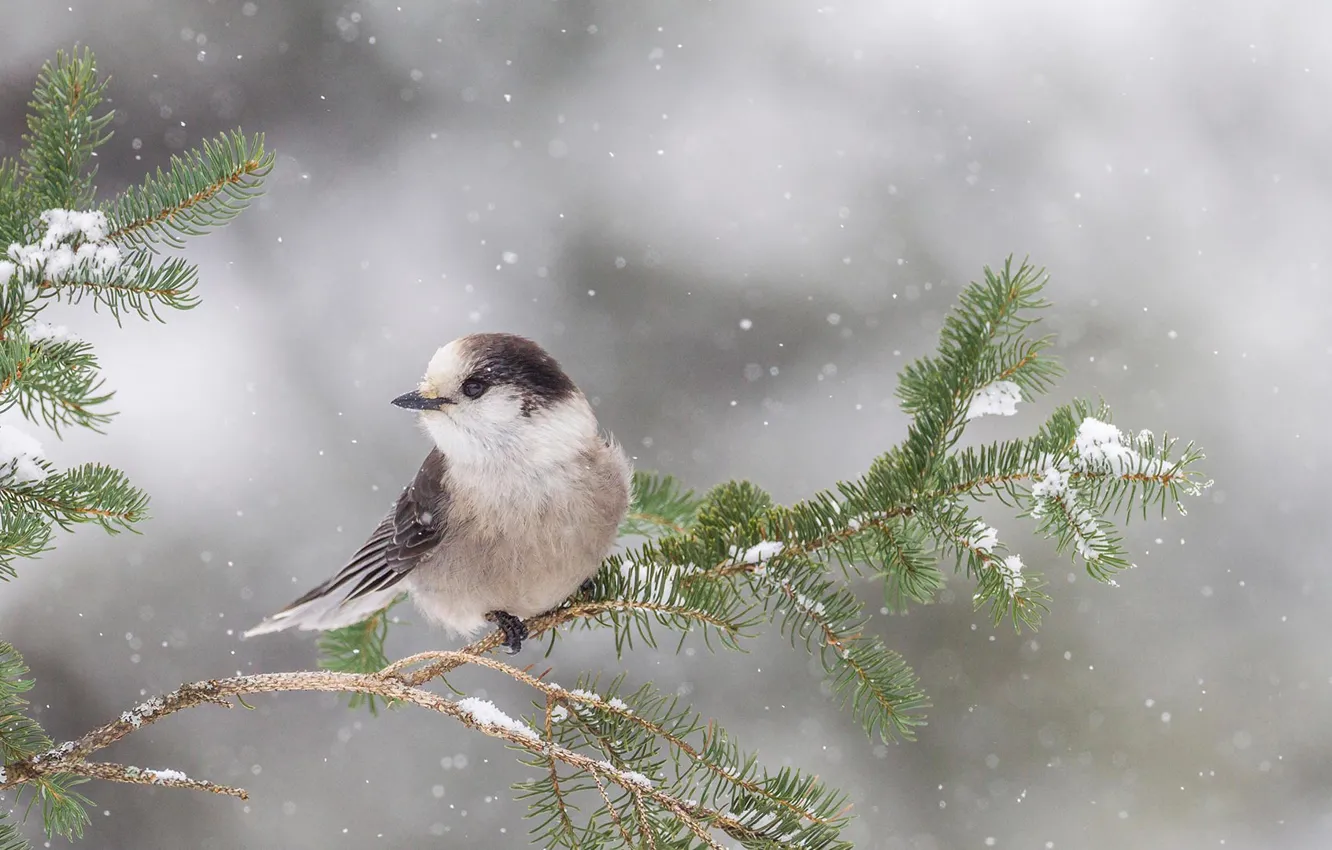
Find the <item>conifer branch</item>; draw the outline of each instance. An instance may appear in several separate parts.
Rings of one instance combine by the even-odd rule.
[[[0,791],[13,777],[8,764],[55,759],[68,752],[68,748],[53,748],[52,743],[38,723],[26,715],[27,700],[22,696],[34,686],[22,658],[12,645],[0,640]],[[88,819],[85,809],[88,800],[72,789],[84,779],[57,769],[50,769],[22,784],[15,800],[16,809],[25,790],[31,794],[30,804],[40,801],[44,826],[48,836],[59,835],[69,838],[80,837]],[[4,830],[0,830],[0,840],[7,840]],[[11,830],[13,836],[18,836],[17,830]]]
[[[12,563],[20,559],[34,558],[48,549],[51,530],[49,522],[43,517],[32,513],[15,513],[7,512],[0,512],[0,580],[9,580],[17,576]],[[0,746],[3,746],[3,730],[0,728]],[[12,474],[12,463],[9,468]]]
[[[69,776],[128,784],[151,785],[200,791],[249,800],[249,794],[243,789],[190,778],[177,770],[142,768],[105,762],[71,761],[53,759],[42,763],[43,769]]]
[[[0,467],[0,504],[5,516],[15,513],[42,516],[66,530],[81,522],[95,522],[111,532],[128,529],[146,515],[147,497],[143,492],[131,486],[121,471],[94,463],[85,465],[34,480],[23,480],[15,474],[12,464],[8,470]],[[49,471],[49,464],[42,464]]]
[[[552,755],[547,754],[548,777],[555,809],[555,822],[552,828],[554,835],[555,843],[571,847],[577,847],[578,836],[570,814],[571,805],[565,792],[561,787],[558,773],[559,763]],[[545,736],[549,741],[553,739],[554,712],[559,706],[554,696],[548,693],[545,700],[544,721],[543,725]]]
[[[34,203],[44,208],[83,208],[92,202],[95,170],[87,167],[94,150],[110,138],[111,132],[103,132],[113,117],[111,111],[94,117],[106,87],[106,81],[99,79],[91,51],[85,48],[82,54],[58,51],[54,63],[44,63],[37,80],[21,157],[23,165],[23,187]]]
[[[684,488],[677,480],[670,476],[641,471],[637,471],[634,476],[631,507],[620,530],[621,535],[650,537],[666,533],[684,534],[693,522],[702,500],[696,497],[693,491]]]
[[[201,235],[210,229],[222,226],[241,212],[258,192],[273,163],[273,153],[264,151],[263,135],[247,137],[238,130],[203,142],[199,148],[182,156],[172,156],[167,172],[160,169],[140,186],[130,188],[104,209],[113,226],[107,237],[110,242],[150,249],[161,243],[177,248],[183,247],[185,237]]]
[[[616,631],[617,639],[623,639],[626,645],[630,639],[629,625],[642,625],[649,635],[651,619],[659,619],[670,623],[681,622],[707,627],[715,627],[725,632],[739,633],[744,624],[727,621],[686,606],[673,606],[635,600],[613,599],[577,601],[542,615],[526,620],[530,640],[568,624],[573,625],[581,622],[611,625]],[[420,669],[403,675],[403,680],[416,687],[447,674],[465,662],[455,655],[444,656]],[[461,654],[478,656],[493,650],[503,642],[503,633],[497,630],[456,651]],[[395,673],[414,656],[389,666]],[[637,619],[627,622],[623,618],[617,621],[612,617],[626,614]]]
[[[16,405],[27,419],[39,419],[58,434],[60,426],[75,425],[96,430],[111,419],[111,414],[92,409],[108,402],[112,394],[101,392],[103,382],[98,373],[98,365],[91,346],[83,341],[46,339],[35,342],[12,336],[0,342],[0,412]]]
[[[623,839],[627,848],[634,844],[634,839],[624,824],[618,809],[612,801],[600,776],[594,773],[592,778],[605,805],[607,813]]]
[[[179,247],[184,238],[229,220],[255,196],[273,161],[259,137],[247,138],[236,132],[172,160],[170,169],[102,205],[114,218],[97,209],[95,151],[110,138],[111,111],[101,109],[106,87],[90,50],[74,51],[45,64],[37,77],[20,154],[14,159],[0,158],[0,412],[16,408],[24,418],[44,424],[58,436],[68,426],[100,430],[112,417],[105,404],[110,400],[91,346],[37,320],[53,299],[77,304],[86,298],[118,319],[126,312],[161,318],[160,308],[185,309],[195,304],[196,267],[180,258],[160,258],[155,252],[158,242]],[[0,580],[13,579],[17,560],[35,557],[49,548],[53,529],[95,522],[111,533],[130,528],[146,517],[147,497],[114,468],[91,463],[59,471],[45,458],[40,443],[11,423],[0,425]],[[41,727],[28,717],[21,694],[31,685],[17,651],[0,641],[0,785],[13,789],[26,768],[29,778],[17,783],[33,805],[38,802],[47,836],[79,837],[88,819],[78,785],[89,778],[173,786],[228,793],[235,790],[189,779],[174,772],[67,760],[68,750],[52,747]],[[28,847],[14,825],[0,816],[0,850]]]
[[[443,714],[547,762],[563,764],[593,777],[615,818],[620,819],[607,788],[615,786],[633,802],[638,833],[651,843],[673,841],[681,829],[715,844],[714,829],[746,841],[762,840],[772,847],[796,847],[808,845],[786,841],[782,832],[760,828],[748,814],[753,800],[726,809],[685,798],[637,771],[586,755],[565,743],[552,719],[544,736],[531,726],[506,715],[487,702],[468,698],[450,700],[412,685],[401,674],[407,667],[425,660],[443,660],[457,665],[474,664],[499,672],[540,692],[548,703],[590,710],[622,720],[653,734],[670,734],[635,711],[654,707],[635,696],[631,704],[578,689],[569,690],[473,651],[438,652],[415,655],[373,674],[334,673],[330,671],[257,674],[192,683],[144,703],[79,738],[48,751],[5,762],[0,792],[24,784],[47,782],[54,777],[76,777],[184,788],[247,798],[247,791],[189,778],[177,772],[86,761],[89,756],[173,713],[209,703],[230,707],[231,699],[254,694],[302,691],[352,692],[373,695],[397,703],[411,704]],[[833,835],[844,819],[803,813],[822,834]],[[800,779],[806,799],[828,799],[813,780]],[[746,780],[741,787],[761,799],[764,789]],[[707,757],[691,746],[685,751],[696,761]]]
[[[86,273],[78,278],[44,279],[37,284],[37,296],[77,304],[90,297],[95,311],[105,306],[118,322],[123,312],[130,311],[142,318],[162,319],[159,308],[182,310],[191,309],[200,302],[193,291],[197,282],[197,267],[180,258],[169,258],[156,265],[157,258],[149,250],[136,250],[113,271],[100,274]]]

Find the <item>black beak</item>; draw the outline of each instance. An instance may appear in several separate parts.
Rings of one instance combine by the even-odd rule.
[[[418,391],[412,391],[403,394],[393,399],[391,404],[405,409],[416,410],[437,410],[445,405],[454,403],[452,399],[444,397],[427,398]]]

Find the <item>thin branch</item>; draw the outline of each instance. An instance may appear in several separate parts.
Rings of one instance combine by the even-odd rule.
[[[185,777],[174,771],[145,768],[103,762],[69,761],[62,760],[43,762],[43,767],[50,772],[76,775],[83,777],[130,784],[151,785],[202,791],[249,800],[249,793],[243,789]]]
[[[543,738],[534,731],[482,721],[456,702],[408,683],[437,668],[474,664],[499,671],[520,682],[562,699],[577,701],[579,696],[542,680],[525,671],[481,655],[501,642],[497,634],[491,634],[461,650],[419,654],[373,674],[304,671],[237,676],[191,683],[146,702],[47,754],[4,764],[6,781],[0,782],[0,792],[54,773],[145,784],[162,784],[241,796],[245,791],[189,779],[163,779],[160,774],[134,778],[129,767],[86,762],[86,758],[170,714],[207,703],[231,706],[230,699],[252,694],[307,691],[372,694],[390,700],[412,704],[450,717],[466,726],[543,757],[547,757],[587,773],[600,783],[602,779],[621,787],[641,803],[645,799],[674,814],[709,823],[733,835],[751,831],[734,818],[721,811],[675,797],[645,782],[643,778]],[[546,614],[543,628],[589,613],[569,613],[591,608],[594,614],[608,609],[591,603]],[[402,677],[404,667],[428,658],[437,660],[425,669]],[[640,810],[640,824],[647,828]]]
[[[1009,379],[1024,367],[1037,360],[1039,355],[1038,350],[1032,350],[1015,363],[1008,368],[1000,372],[994,380],[995,382]]]
[[[604,802],[608,813],[612,821],[619,830],[627,845],[632,846],[633,842],[633,838],[626,828],[618,811],[611,800],[609,795],[599,776],[593,774],[593,779]]]
[[[712,850],[725,850],[699,821],[695,819],[692,815],[680,808],[670,807],[674,815],[697,837],[701,840]]]
[[[265,163],[262,158],[251,158],[237,164],[234,169],[197,192],[177,203],[160,210],[151,215],[125,222],[106,236],[106,241],[115,242],[123,239],[139,231],[159,223],[165,222],[199,204],[211,200],[229,186],[239,184],[247,178],[265,170]]]
[[[86,292],[111,292],[167,298],[173,298],[189,291],[176,287],[137,287],[122,280],[114,280],[98,281],[89,279],[85,280],[48,280],[41,280],[36,287],[40,291],[80,289]]]
[[[568,837],[576,837],[576,830],[569,815],[565,793],[559,783],[558,764],[553,756],[548,756],[548,763],[549,774],[562,830]],[[558,704],[553,696],[547,695],[544,717],[544,729],[546,740],[554,740],[553,723],[553,709]]]
[[[915,515],[919,508],[916,502],[879,512],[872,516],[856,518],[856,522],[807,541],[788,541],[783,539],[784,535],[772,535],[770,529],[765,535],[765,539],[786,543],[782,556],[809,555],[844,542],[865,527],[874,527],[891,534],[886,521],[898,517]],[[1006,484],[1030,480],[1041,474],[1037,472],[1024,472],[1001,476],[989,476],[961,482],[945,489],[921,493],[915,501],[921,504],[927,504],[982,488],[1000,487]],[[1113,477],[1126,481],[1167,485],[1186,479],[1185,474],[1161,473],[1115,473],[1087,470],[1068,472],[1069,480],[1098,480]],[[699,581],[709,581],[754,571],[764,565],[761,559],[756,561],[735,563],[728,561],[700,571],[681,576],[679,582],[686,586]]]
[[[75,506],[50,497],[40,496],[7,486],[0,486],[0,494],[7,494],[13,500],[28,500],[53,510],[60,511],[87,517],[116,519],[126,522],[135,522],[139,517],[139,512],[134,510],[124,511],[115,511],[87,506]],[[0,386],[1,393],[4,386]]]
[[[619,707],[602,699],[596,694],[574,694],[570,692],[567,700],[595,706],[643,728],[672,745],[721,779],[790,812],[798,817],[820,824],[832,824],[837,819],[821,817],[773,794],[762,786],[734,774],[719,765],[707,761],[702,753],[686,741],[628,709]]]
[[[730,632],[735,630],[732,624],[696,609],[628,599],[609,599],[575,603],[524,621],[529,629],[529,639],[575,619],[588,619],[613,611],[644,611],[667,614],[700,621]],[[399,678],[406,684],[416,687],[445,674],[500,645],[503,640],[502,632],[497,630],[457,651],[447,658],[435,653],[424,653],[441,659],[421,669]],[[397,675],[399,671],[421,659],[414,656],[395,663],[377,675]]]
[[[637,789],[630,789],[635,803],[636,818],[639,831],[645,842],[645,846],[656,850],[657,844],[647,819],[641,791]]]
[[[823,633],[823,643],[847,661],[845,641],[856,639],[860,634],[839,637],[828,620],[810,600],[802,598],[787,580],[774,581],[765,575],[762,577],[771,585],[777,587],[793,606],[817,625]],[[863,669],[856,665],[852,665],[861,675],[862,681],[868,681],[868,677],[863,675]],[[891,706],[885,704],[885,708],[891,710]]]

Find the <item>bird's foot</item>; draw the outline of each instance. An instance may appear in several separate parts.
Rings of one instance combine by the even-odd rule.
[[[578,594],[585,597],[590,596],[595,588],[595,582],[593,578],[588,578],[582,582],[578,590]]]
[[[493,611],[486,614],[486,619],[496,622],[504,637],[502,644],[510,655],[517,654],[520,650],[524,640],[528,637],[529,631],[523,620],[504,611]]]

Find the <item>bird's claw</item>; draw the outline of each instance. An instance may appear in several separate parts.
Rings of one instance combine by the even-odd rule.
[[[523,642],[528,636],[529,632],[527,625],[521,619],[503,611],[492,611],[487,614],[487,619],[496,622],[504,638],[502,644],[510,656],[516,654],[521,650]]]

